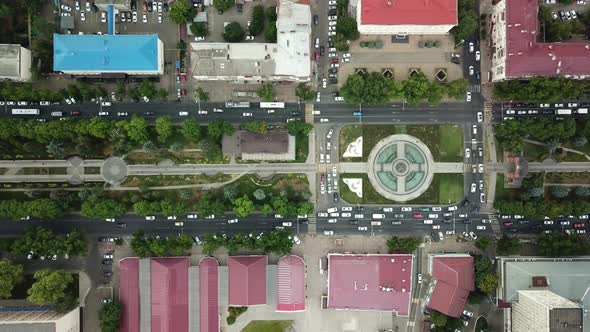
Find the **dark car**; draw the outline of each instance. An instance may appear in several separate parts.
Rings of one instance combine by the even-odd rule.
[[[462,222],[464,224],[471,224],[472,221],[469,219],[463,219]]]
[[[103,259],[102,262],[102,264],[107,265],[111,265],[113,264],[113,260],[111,259]]]
[[[169,7],[168,3],[164,2],[166,3],[163,3],[163,11],[167,12],[169,11]]]
[[[149,1],[147,5],[148,9],[148,12],[152,12],[153,10],[153,4],[150,0],[150,3]]]
[[[323,56],[325,55],[325,48],[324,46],[320,46],[319,51],[320,49],[320,55]]]
[[[112,272],[108,271],[104,271],[106,272],[103,272],[103,276],[106,277],[110,277],[112,276]]]
[[[333,41],[328,41],[328,47],[330,48],[334,48],[334,44]]]
[[[313,21],[314,19],[314,24],[317,25],[319,24],[319,17],[318,15],[314,15]]]
[[[331,78],[329,81],[330,84],[337,84],[338,82],[338,80],[334,78]]]
[[[309,220],[307,219],[300,219],[299,222],[301,224],[307,224],[305,225],[309,224]]]
[[[291,116],[300,116],[301,114],[301,112],[297,111],[292,111],[291,114]]]
[[[332,94],[333,97],[335,97],[339,96],[339,91],[333,91]]]
[[[452,222],[450,218],[445,218],[443,221],[443,223],[451,223]]]
[[[338,193],[333,193],[333,199],[334,203],[340,202],[339,201],[339,197]]]
[[[436,242],[440,241],[440,239],[437,233],[433,232],[429,235],[431,235],[431,239],[435,241]]]
[[[125,223],[118,223],[117,226],[119,228],[127,228],[127,224]]]
[[[150,111],[146,111],[145,113],[144,111],[144,115],[148,116],[152,116],[155,115],[155,112]]]
[[[329,73],[338,73],[338,68],[330,68],[329,71]]]
[[[358,220],[351,220],[350,219],[349,224],[354,225],[358,225],[359,221],[358,223]]]
[[[531,222],[528,220],[518,220],[518,223],[521,224],[528,224]]]
[[[137,2],[134,0],[132,0],[130,3],[131,9],[132,11],[136,11],[137,9]]]
[[[364,211],[364,207],[360,206],[358,206],[354,209],[358,212],[362,212]]]
[[[467,199],[466,199],[462,202],[462,206],[465,207],[469,206],[470,205],[470,201]]]
[[[329,16],[336,16],[337,14],[337,10],[329,10]]]
[[[510,232],[515,233],[519,232],[519,229],[515,228],[510,228]]]
[[[242,12],[243,14],[243,4],[239,3],[236,4],[237,12],[241,14]]]
[[[451,57],[451,62],[456,64],[460,64],[460,58],[456,57]]]
[[[478,70],[475,75],[476,79],[479,80],[480,80],[481,76],[480,77],[480,73]]]

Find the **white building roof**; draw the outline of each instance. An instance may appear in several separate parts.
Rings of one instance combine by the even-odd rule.
[[[279,55],[276,60],[276,74],[279,75],[303,77],[311,75],[310,37],[311,31],[311,15],[310,6],[306,4],[296,3],[290,0],[280,0],[278,5],[277,24],[277,37],[278,51]]]

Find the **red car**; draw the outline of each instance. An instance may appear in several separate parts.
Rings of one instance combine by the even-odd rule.
[[[413,214],[413,218],[420,219],[418,218],[422,218],[424,217],[420,214]]]
[[[72,111],[71,110],[70,115],[80,115],[81,114],[80,111]]]
[[[333,58],[332,60],[331,58],[331,63],[335,63],[333,64],[338,63],[339,59],[338,61],[338,58]]]
[[[513,226],[513,223],[508,221],[506,222],[505,222],[502,224],[506,227],[510,227]]]
[[[181,79],[182,83],[186,83],[187,79],[187,76],[185,75],[181,75]]]
[[[183,96],[186,96],[187,93],[186,89],[182,89],[181,91],[181,95]]]
[[[318,50],[316,50],[315,53],[315,57],[316,61],[319,61],[320,57],[320,54]]]
[[[583,223],[578,223],[574,224],[574,227],[577,228],[584,228],[585,226],[585,224]]]

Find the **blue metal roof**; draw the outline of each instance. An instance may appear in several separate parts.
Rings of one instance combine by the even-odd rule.
[[[87,71],[110,72],[143,71],[158,71],[158,35],[66,35],[54,34],[54,71]]]
[[[114,11],[114,7],[113,5],[109,5],[108,8],[108,16],[107,14],[108,20],[107,24],[108,28],[108,34],[110,35],[114,35],[115,27]]]

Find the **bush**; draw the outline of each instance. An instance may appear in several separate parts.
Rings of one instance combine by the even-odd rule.
[[[226,319],[227,324],[229,325],[233,325],[235,323],[236,319],[236,317],[232,316],[228,316]]]

